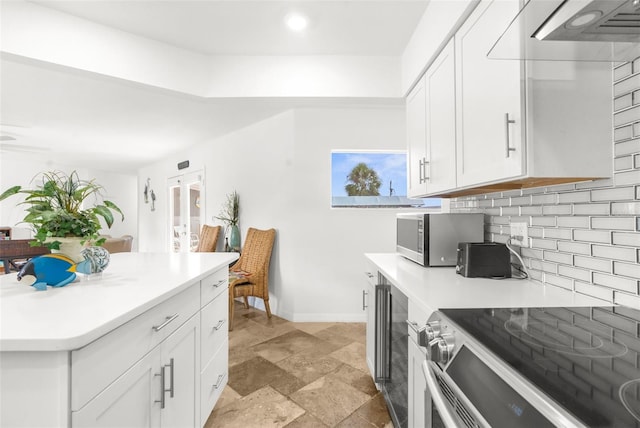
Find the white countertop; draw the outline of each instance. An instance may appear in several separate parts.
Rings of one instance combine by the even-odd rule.
[[[17,281],[16,274],[0,275],[0,351],[50,351],[78,349],[187,288],[191,285],[222,267],[226,267],[239,257],[237,253],[117,253],[111,255],[110,263],[99,280],[79,280],[60,288],[48,287],[46,291],[37,291],[32,287]]]
[[[456,273],[454,267],[437,267],[425,268],[395,253],[364,254],[389,281],[407,296],[409,300],[420,305],[429,314],[437,309],[446,308],[487,308],[510,307],[561,307],[594,306],[612,306],[610,302],[580,294],[554,286],[546,285],[532,280],[508,279],[467,278]]]

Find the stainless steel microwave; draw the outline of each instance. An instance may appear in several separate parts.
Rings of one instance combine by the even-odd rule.
[[[456,266],[457,260],[457,250],[459,242],[484,242],[484,215],[480,213],[402,213],[397,215],[397,226],[396,251],[406,258],[424,266]]]

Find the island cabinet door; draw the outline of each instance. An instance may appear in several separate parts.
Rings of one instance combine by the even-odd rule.
[[[200,315],[196,314],[165,340],[161,346],[161,362],[164,373],[164,407],[161,411],[161,428],[178,427],[183,428],[199,426],[200,412],[200,349]]]
[[[78,411],[72,412],[72,427],[100,427],[105,428],[128,427],[157,427],[160,423],[160,390],[161,386],[160,365],[160,348],[156,349],[145,356],[102,392]]]
[[[200,403],[198,394],[200,389],[199,372],[200,365],[199,354],[199,314],[196,314],[168,337],[80,410],[72,412],[72,427],[97,427],[106,428],[129,427],[195,427],[200,414],[199,407]]]

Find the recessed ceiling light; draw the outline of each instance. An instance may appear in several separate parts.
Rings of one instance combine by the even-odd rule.
[[[303,31],[307,27],[308,23],[308,19],[304,16],[300,14],[296,13],[291,13],[285,17],[285,22],[290,30],[298,32]]]

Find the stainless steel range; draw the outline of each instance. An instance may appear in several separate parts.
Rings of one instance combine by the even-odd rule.
[[[549,426],[572,427],[640,427],[640,311],[620,306],[614,307],[457,309],[444,309],[434,313],[423,331],[423,342],[427,347],[428,358],[423,367],[433,402],[445,426],[480,427],[540,427]]]

